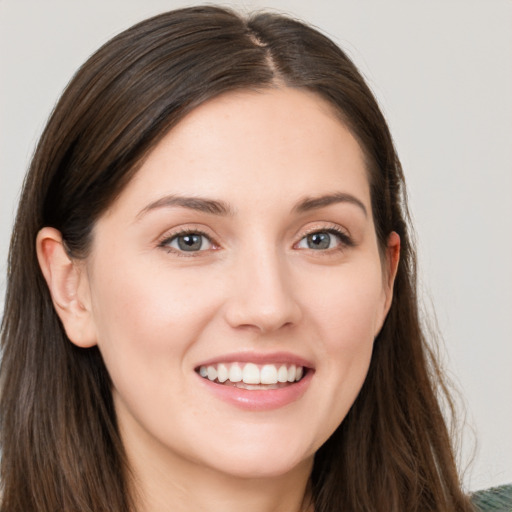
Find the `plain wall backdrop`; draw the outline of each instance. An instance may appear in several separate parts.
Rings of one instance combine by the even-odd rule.
[[[269,9],[292,14],[313,24],[340,44],[359,66],[374,91],[389,122],[408,181],[410,204],[418,239],[421,291],[427,310],[435,308],[449,374],[461,392],[467,411],[467,426],[461,431],[463,468],[475,452],[475,458],[463,478],[469,491],[512,481],[512,0],[364,0],[258,0],[220,3],[246,11]],[[86,58],[109,38],[140,19],[193,2],[165,0],[90,0],[83,2],[48,0],[0,0],[0,278],[1,310],[3,305],[8,244],[21,183],[32,153],[49,113],[69,79]]]

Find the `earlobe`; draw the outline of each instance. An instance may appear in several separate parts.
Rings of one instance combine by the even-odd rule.
[[[394,231],[389,234],[386,249],[386,273],[385,277],[386,281],[385,285],[386,287],[386,295],[385,314],[387,314],[392,304],[394,283],[398,268],[400,257],[400,236]]]
[[[91,314],[90,299],[88,292],[87,278],[82,267],[75,262],[68,254],[60,232],[54,228],[46,227],[39,231],[36,241],[36,247],[39,264],[49,289],[55,309],[63,325],[68,337],[75,345],[85,348],[96,345],[96,340],[93,319]]]
[[[383,308],[379,318],[375,334],[375,338],[377,337],[384,323],[392,304],[393,298],[394,283],[398,268],[400,257],[400,237],[395,231],[390,233],[385,250],[385,260],[382,266],[384,274],[383,279]]]

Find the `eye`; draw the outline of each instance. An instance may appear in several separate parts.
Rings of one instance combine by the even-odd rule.
[[[316,231],[307,235],[300,240],[296,247],[300,249],[308,249],[320,251],[325,250],[334,249],[338,247],[352,245],[350,239],[346,234],[334,229],[328,229],[330,230]]]
[[[183,232],[168,238],[161,242],[160,246],[166,248],[170,248],[177,251],[184,252],[195,252],[204,251],[212,248],[213,246],[212,242],[208,236],[199,232]]]

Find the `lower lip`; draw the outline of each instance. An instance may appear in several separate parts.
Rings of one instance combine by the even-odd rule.
[[[220,399],[241,409],[252,411],[263,411],[281,408],[298,400],[306,391],[312,379],[314,371],[309,369],[301,380],[284,387],[276,389],[249,390],[215,383],[198,375],[198,377],[206,388]]]

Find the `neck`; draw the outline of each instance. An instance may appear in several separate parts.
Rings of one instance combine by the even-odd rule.
[[[136,512],[188,512],[192,510],[200,512],[296,512],[312,512],[309,479],[313,464],[313,456],[303,461],[284,474],[259,476],[252,478],[227,473],[192,460],[185,459],[171,452],[161,445],[150,442],[141,435],[131,437],[131,442],[125,444],[126,454],[131,476],[131,490],[134,497]]]
[[[310,512],[308,477],[310,472],[309,468],[300,468],[285,476],[261,479],[244,479],[222,474],[206,468],[189,469],[178,474],[174,472],[163,472],[155,469],[155,473],[136,474],[138,503],[137,512],[189,512],[190,510],[210,512],[273,512]]]

